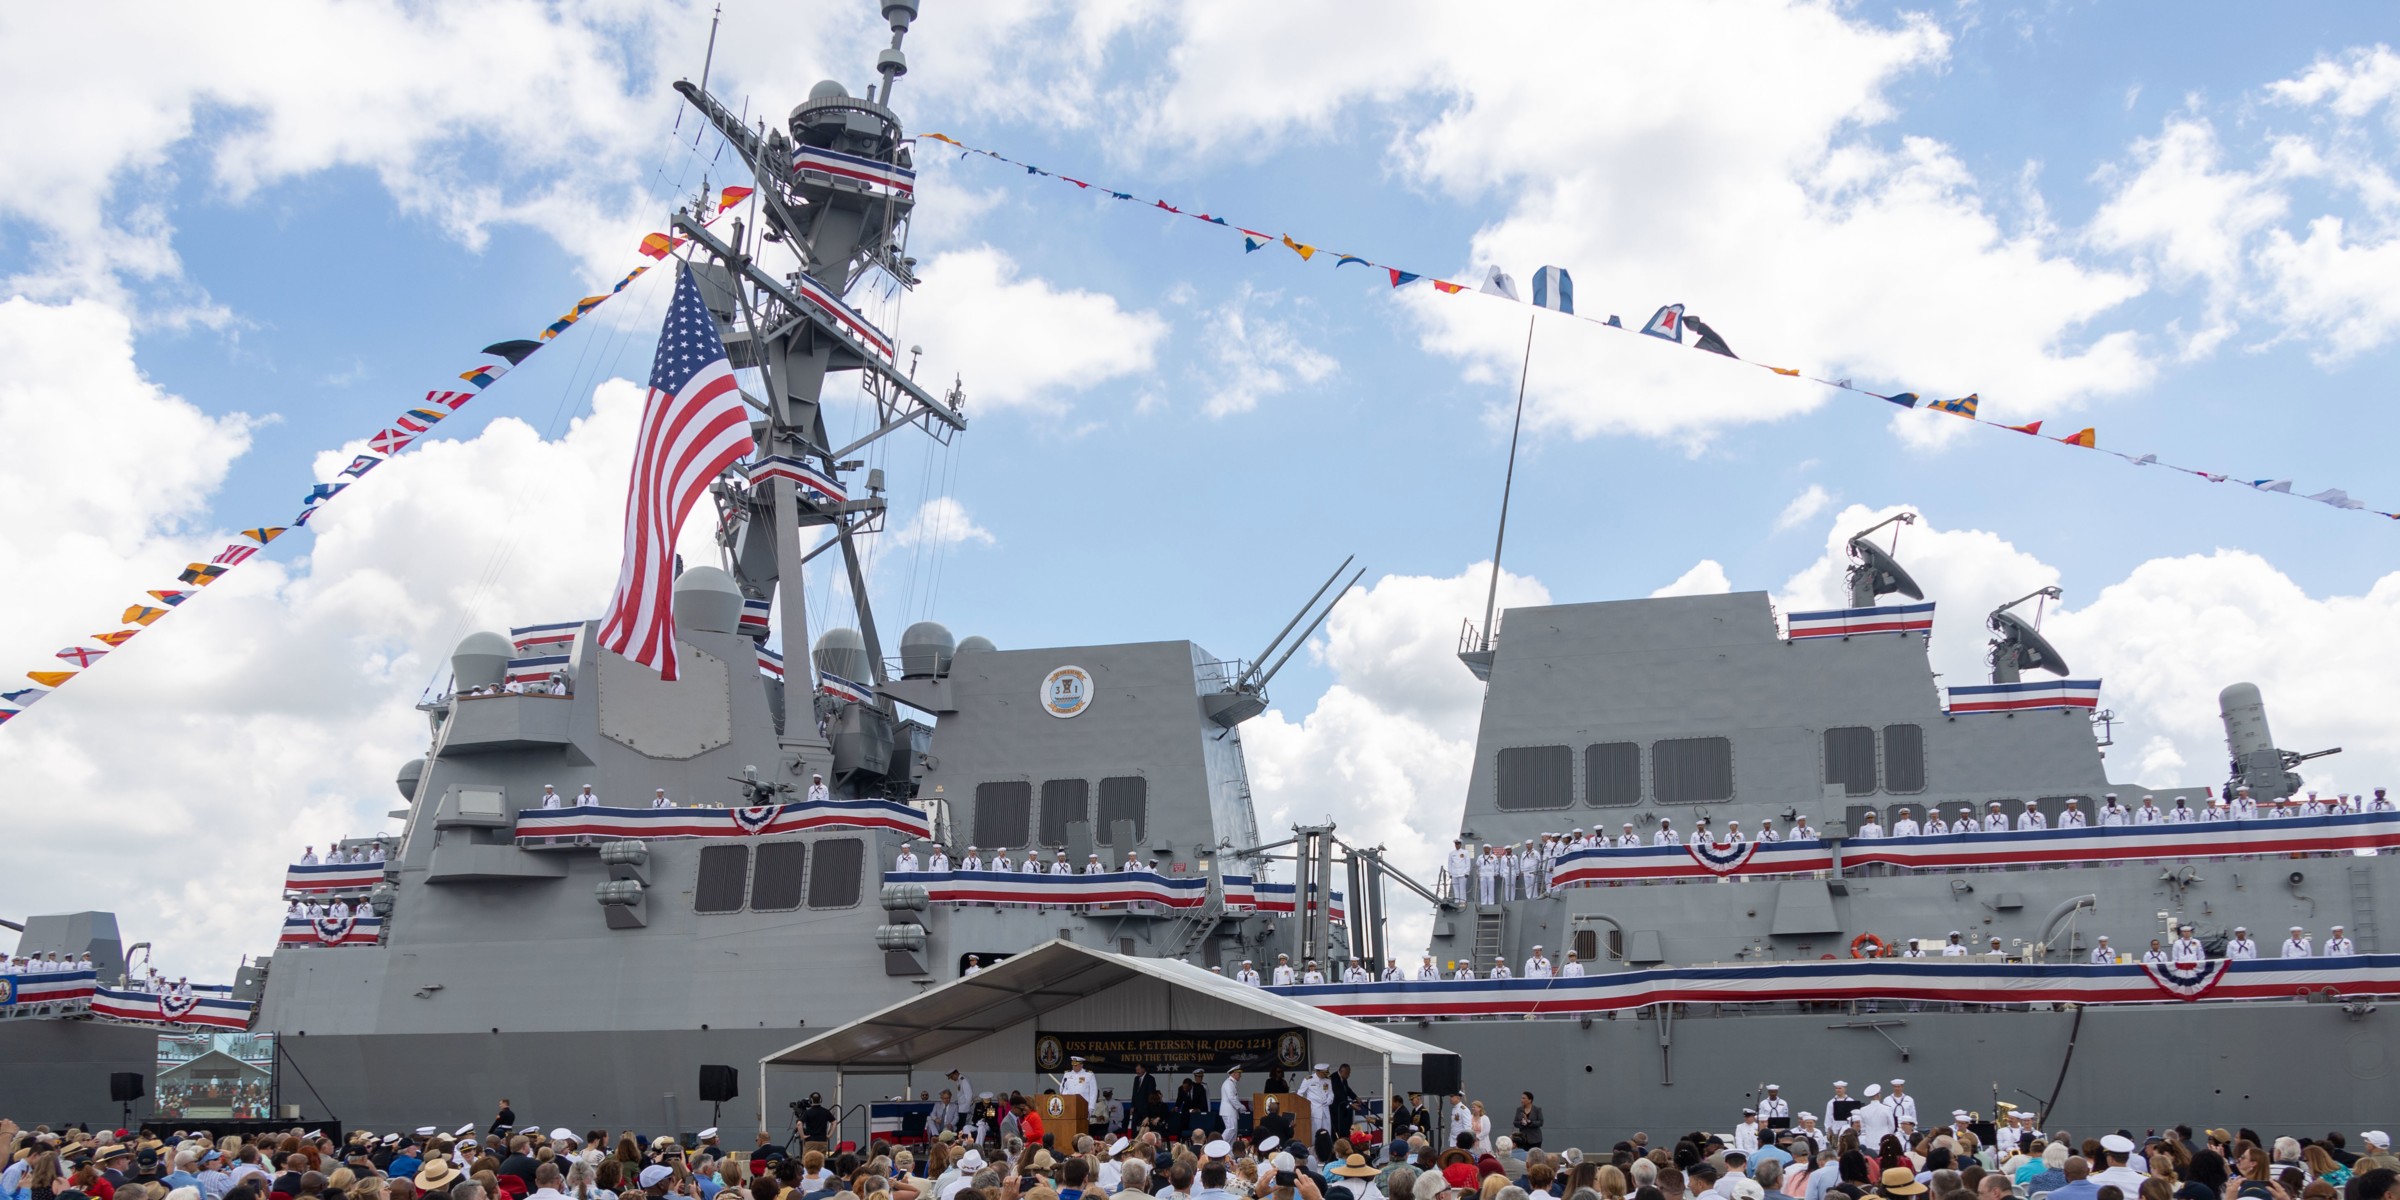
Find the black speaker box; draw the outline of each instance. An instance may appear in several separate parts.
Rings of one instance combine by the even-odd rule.
[[[698,1085],[700,1101],[708,1103],[720,1103],[737,1099],[739,1072],[731,1065],[707,1064],[700,1067]]]
[[[1463,1059],[1457,1054],[1426,1054],[1421,1069],[1421,1090],[1429,1097],[1443,1096],[1463,1092]]]
[[[111,1102],[125,1103],[142,1099],[146,1096],[146,1078],[138,1072],[117,1072],[110,1075]]]

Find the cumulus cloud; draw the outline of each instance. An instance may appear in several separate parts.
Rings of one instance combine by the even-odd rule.
[[[899,546],[946,546],[969,542],[992,544],[996,539],[990,531],[975,522],[964,505],[953,497],[939,496],[926,501],[907,522],[891,534],[891,540]]]
[[[1242,735],[1262,832],[1297,822],[1332,818],[1354,844],[1387,846],[1395,866],[1429,883],[1439,865],[1439,851],[1456,833],[1463,807],[1483,687],[1456,658],[1459,621],[1480,614],[1491,579],[1491,565],[1483,562],[1450,577],[1385,576],[1368,588],[1356,589],[1337,607],[1310,652],[1331,671],[1334,682],[1305,715],[1276,707],[1243,727]],[[1499,591],[1501,607],[1548,604],[1549,594],[1536,579],[1502,572]],[[1429,916],[1404,912],[1395,913],[1391,944],[1404,950],[1428,943]]]
[[[1282,302],[1279,293],[1259,291],[1244,283],[1230,300],[1208,315],[1206,338],[1212,378],[1211,392],[1203,405],[1204,415],[1222,417],[1253,411],[1263,400],[1286,393],[1296,387],[1321,383],[1337,371],[1337,360],[1304,342],[1290,323],[1270,315]]]
[[[1721,564],[1714,559],[1703,559],[1675,580],[1651,592],[1651,598],[1722,594],[1731,591],[1731,584]]]
[[[1774,521],[1774,528],[1780,532],[1807,523],[1823,512],[1832,503],[1832,497],[1821,485],[1811,484],[1784,507]]]
[[[986,244],[939,254],[922,268],[923,285],[908,302],[904,337],[923,340],[928,352],[920,377],[939,393],[955,374],[964,377],[971,412],[987,407],[1062,411],[1076,392],[1151,369],[1169,327],[1155,312],[1124,310],[1112,296],[1088,291],[1061,288],[1039,278],[1023,276],[1011,256]]]

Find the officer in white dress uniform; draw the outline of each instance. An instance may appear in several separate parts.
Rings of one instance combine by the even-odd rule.
[[[814,804],[829,802],[830,794],[821,774],[812,775],[812,781],[805,794],[806,802]]]
[[[2091,952],[2089,960],[2092,964],[2098,965],[2113,964],[2115,960],[2115,951],[2106,935],[2099,935]]]
[[[1856,831],[1856,836],[1861,839],[1882,839],[1885,835],[1885,831],[1874,811],[1869,810]]]
[[[1901,807],[1891,829],[1891,837],[1918,837],[1922,831],[1919,823],[1915,820],[1911,808]]]
[[[2206,960],[2205,948],[2195,936],[2191,925],[2185,924],[2180,927],[2179,935],[2170,948],[2172,961],[2178,967],[2198,966]]]
[[[1755,1109],[1745,1107],[1742,1111],[1743,1121],[1734,1129],[1732,1149],[1748,1155],[1758,1150],[1761,1128]]]
[[[1584,968],[1574,951],[1568,951],[1560,968],[1558,974],[1560,978],[1578,978],[1584,976]]]
[[[1522,974],[1524,978],[1553,978],[1553,966],[1549,958],[1543,953],[1544,947],[1540,944],[1534,944],[1531,955],[1525,962]]]
[[[1327,980],[1317,961],[1313,958],[1307,960],[1300,979],[1301,983],[1309,985],[1323,985]]]
[[[1237,1065],[1230,1068],[1220,1086],[1218,1116],[1223,1125],[1222,1134],[1229,1139],[1238,1135],[1240,1115],[1248,1110],[1249,1105],[1241,1096],[1243,1068]]]
[[[1880,1085],[1869,1084],[1864,1091],[1865,1102],[1853,1112],[1853,1121],[1857,1128],[1861,1145],[1880,1145],[1882,1137],[1896,1133],[1898,1126],[1888,1100],[1880,1094],[1882,1090]]]
[[[1462,838],[1456,841],[1446,860],[1446,868],[1450,883],[1450,897],[1464,901],[1468,877],[1475,864],[1474,856]]]
[[[1790,1119],[1789,1103],[1780,1096],[1779,1085],[1769,1084],[1764,1086],[1765,1096],[1758,1102],[1758,1114],[1763,1121],[1768,1122],[1778,1119]]]
[[[1270,977],[1274,986],[1287,986],[1297,982],[1297,974],[1291,966],[1288,954],[1279,954],[1277,964],[1273,969]]]
[[[2070,796],[2065,802],[2065,806],[2060,814],[2058,827],[2062,829],[2073,828],[2086,828],[2088,823],[2086,815],[2080,808],[2078,799]]]
[[[1503,900],[1514,901],[1517,897],[1517,863],[1513,847],[1499,847],[1496,859],[1499,891]]]
[[[1437,981],[1441,978],[1440,970],[1433,957],[1429,954],[1424,956],[1415,976],[1418,981]]]
[[[2035,831],[2048,829],[2047,816],[2039,810],[2034,800],[2028,799],[2023,802],[2023,812],[2017,817],[2016,826],[2017,831]]]
[[[1948,935],[1947,943],[1941,948],[1941,957],[1960,957],[1965,956],[1970,952],[1963,942],[1963,935],[1958,931],[1951,931]]]
[[[2304,933],[2301,926],[2292,926],[2289,935],[2281,950],[2280,957],[2288,959],[2297,958],[2307,958],[2312,956],[2312,942]]]
[[[1329,1065],[1319,1062],[1314,1067],[1312,1075],[1301,1081],[1295,1090],[1310,1106],[1310,1139],[1313,1143],[1316,1134],[1331,1129],[1331,1109],[1333,1091]]]
[[[1244,959],[1236,976],[1237,981],[1245,984],[1256,986],[1261,983],[1261,977],[1251,960]]]
[[[2331,931],[2323,947],[2323,955],[2327,957],[2350,956],[2356,953],[2355,944],[2346,936],[2344,926],[2338,924],[2331,927]]]
[[[1060,1077],[1061,1093],[1082,1096],[1086,1101],[1087,1115],[1098,1112],[1098,1087],[1096,1076],[1085,1067],[1086,1059],[1082,1056],[1071,1056],[1071,1068]]]
[[[2228,960],[2239,961],[2255,960],[2258,956],[2258,949],[2254,940],[2250,938],[2245,927],[2237,926],[2227,943],[2226,954]]]
[[[1501,872],[1501,862],[1496,848],[1487,846],[1484,855],[1476,861],[1476,871],[1481,905],[1490,905],[1498,902],[1498,885]]]

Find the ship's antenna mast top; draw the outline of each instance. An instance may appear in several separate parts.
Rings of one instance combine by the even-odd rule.
[[[867,99],[889,106],[892,92],[898,78],[908,71],[907,59],[901,47],[902,41],[918,13],[918,0],[884,0],[881,13],[889,23],[892,33],[891,45],[879,53],[876,68],[883,78],[880,96],[871,85]]]

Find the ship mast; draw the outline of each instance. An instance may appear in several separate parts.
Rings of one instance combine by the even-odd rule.
[[[756,369],[764,389],[754,466],[748,481],[729,475],[714,488],[729,569],[747,599],[775,599],[790,671],[778,733],[778,784],[787,789],[820,770],[843,795],[884,794],[906,783],[908,746],[895,744],[893,701],[875,690],[888,681],[859,539],[881,528],[886,509],[880,470],[868,471],[858,496],[842,476],[865,465],[852,455],[900,429],[916,427],[943,444],[965,427],[960,389],[938,398],[913,382],[885,332],[874,329],[840,300],[864,274],[879,268],[904,288],[915,286],[914,261],[902,249],[913,204],[912,149],[887,101],[908,64],[900,46],[918,12],[915,0],[883,0],[893,38],[876,63],[883,82],[861,100],[833,81],[818,82],[781,130],[751,127],[701,86],[680,80],[675,87],[723,136],[755,178],[756,229],[736,219],[727,238],[708,227],[704,211],[677,212],[673,232],[694,244],[693,269],[719,320],[734,366]],[[839,700],[816,693],[804,567],[826,550],[838,551],[856,613],[855,633],[829,636],[822,668],[862,686],[863,700]],[[876,427],[845,445],[833,445],[823,411],[828,375],[855,371],[877,406]]]

